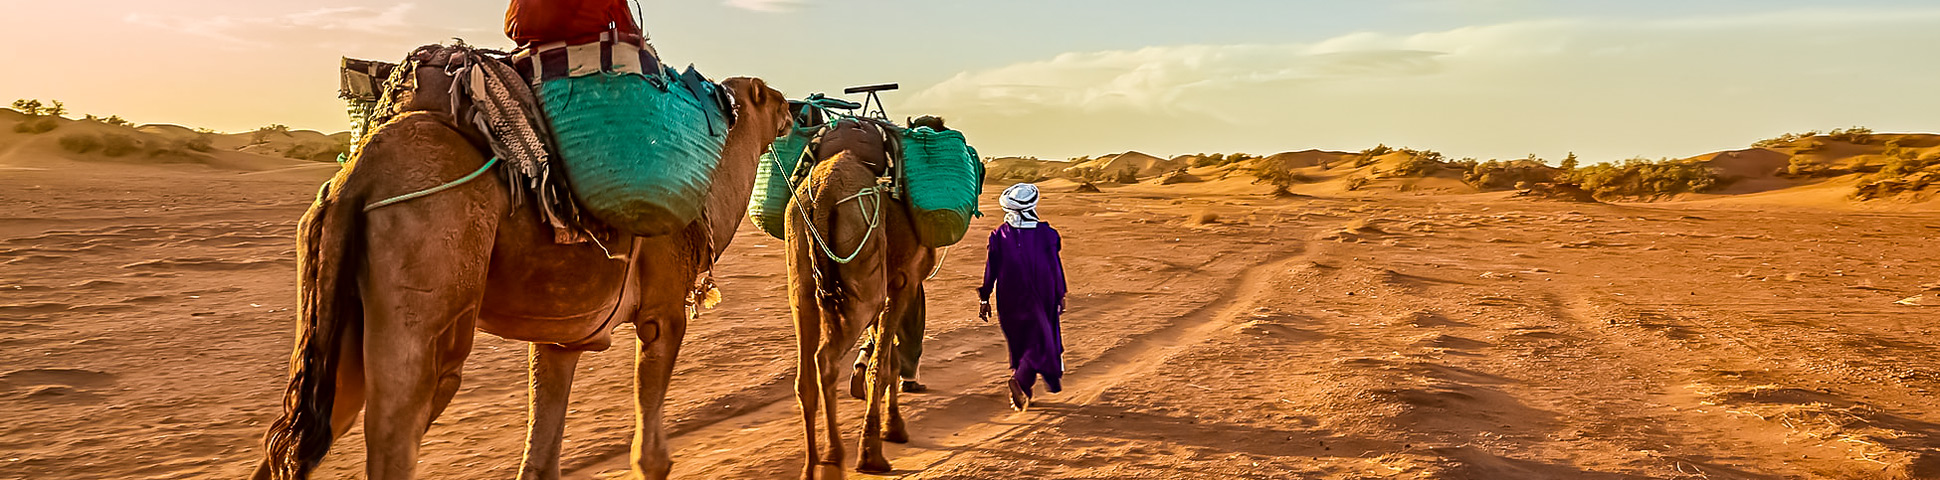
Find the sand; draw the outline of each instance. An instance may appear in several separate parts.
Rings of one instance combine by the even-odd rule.
[[[1854,206],[1839,196],[1787,190],[1656,204],[1563,203],[1514,198],[1511,193],[1451,194],[1307,186],[1298,197],[1272,198],[1264,185],[1209,176],[1205,183],[1116,185],[1094,194],[1047,194],[1041,213],[1064,233],[1072,296],[1066,322],[1068,389],[1019,414],[1005,407],[1002,335],[973,314],[984,249],[976,240],[949,250],[932,285],[923,393],[905,396],[913,443],[889,447],[897,478],[1380,478],[1429,479],[1674,478],[1940,478],[1940,310],[1901,299],[1940,294],[1940,264],[1930,251],[1940,214]],[[260,432],[278,411],[292,328],[294,222],[334,164],[146,164],[28,158],[18,136],[0,139],[0,251],[0,419],[0,478],[238,478],[260,456]],[[799,418],[790,393],[792,347],[780,244],[745,225],[718,270],[726,302],[692,324],[667,407],[679,478],[787,478],[800,469]],[[524,344],[480,335],[457,400],[432,428],[423,448],[423,478],[510,478],[518,464],[524,425]],[[585,356],[569,416],[565,465],[573,479],[609,478],[623,467],[631,428],[628,346]],[[363,439],[360,427],[339,443],[316,478],[361,478]],[[860,430],[859,401],[843,401],[849,440]],[[973,223],[973,241],[999,221],[993,214]],[[1055,179],[1046,192],[1069,192],[1076,184]]]

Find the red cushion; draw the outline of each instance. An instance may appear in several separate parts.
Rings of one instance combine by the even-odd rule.
[[[610,25],[616,25],[621,32],[639,35],[643,31],[634,21],[626,0],[511,0],[506,16],[505,31],[508,37],[521,45],[559,41],[582,43],[596,40],[601,32],[607,31]]]

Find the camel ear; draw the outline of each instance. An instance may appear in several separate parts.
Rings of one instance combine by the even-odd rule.
[[[757,104],[768,104],[778,100],[772,97],[775,92],[760,77],[750,77],[752,94]]]

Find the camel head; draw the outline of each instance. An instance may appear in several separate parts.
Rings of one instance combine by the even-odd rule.
[[[782,135],[792,124],[792,117],[787,113],[788,102],[782,93],[768,86],[762,79],[753,77],[731,77],[722,81],[721,85],[732,93],[737,129],[749,128],[748,134],[758,139],[771,140]]]

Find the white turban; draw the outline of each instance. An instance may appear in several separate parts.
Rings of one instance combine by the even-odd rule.
[[[1039,188],[1032,183],[1019,183],[1006,189],[1000,197],[1000,205],[1005,211],[1005,222],[1016,228],[1031,229],[1038,225],[1039,219],[1035,209],[1039,199]]]

